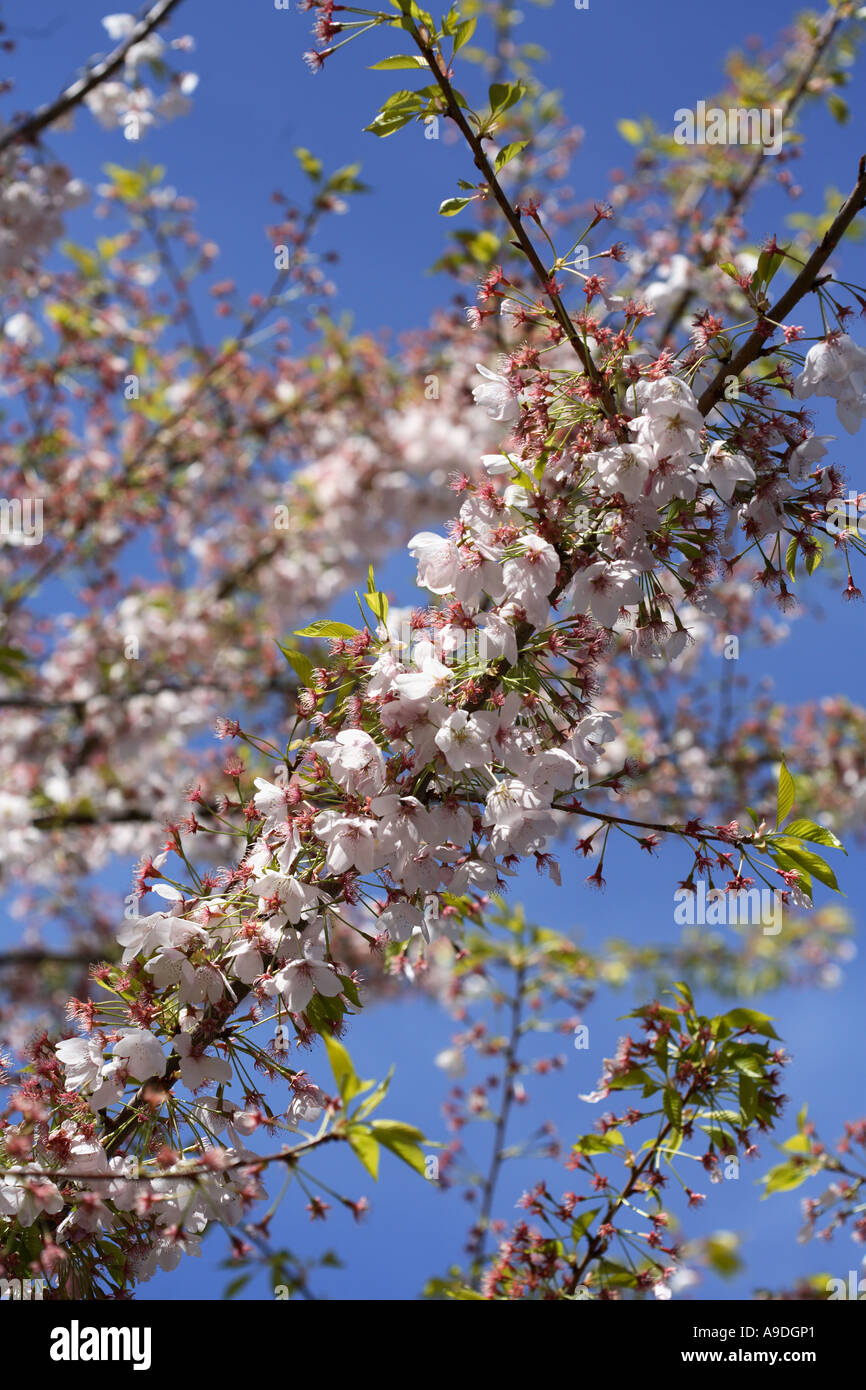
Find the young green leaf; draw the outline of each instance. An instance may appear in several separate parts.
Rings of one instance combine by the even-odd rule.
[[[801,843],[788,836],[780,836],[776,842],[782,847],[784,853],[799,867],[804,868],[807,872],[826,886],[835,891],[840,891],[835,875],[832,869],[821,856],[814,852],[806,849]]]
[[[353,1151],[376,1182],[378,1179],[379,1145],[367,1126],[356,1125],[351,1128],[348,1134],[348,1142]]]
[[[377,618],[384,624],[387,620],[389,606],[389,602],[386,595],[378,592],[369,592],[364,596],[368,605]]]
[[[771,843],[768,852],[779,868],[787,872],[795,872],[798,876],[798,887],[810,901],[813,897],[812,879],[802,863],[798,863],[783,849],[779,846]]]
[[[491,111],[495,116],[503,113],[520,100],[524,94],[525,90],[524,84],[520,81],[512,83],[495,82],[489,87],[489,99]]]
[[[825,846],[840,849],[844,853],[848,854],[842,843],[835,834],[826,828],[806,819],[796,819],[789,822],[786,828],[786,835],[821,844]]]
[[[440,215],[447,216],[454,216],[467,206],[474,198],[451,197],[442,202],[438,210]]]
[[[455,54],[467,43],[474,33],[478,21],[473,17],[462,22],[457,26],[454,32],[454,44],[453,53]]]
[[[723,1017],[723,1022],[729,1025],[732,1030],[749,1029],[764,1036],[779,1040],[779,1036],[773,1027],[771,1017],[754,1009],[744,1008],[736,1008],[727,1012]]]
[[[754,1080],[744,1073],[740,1071],[738,1087],[738,1096],[743,1125],[747,1126],[752,1123],[757,1113],[759,1101],[758,1088]]]
[[[806,565],[807,573],[811,576],[822,562],[823,558],[823,545],[819,541],[814,548],[810,550],[806,557]]]
[[[765,1070],[764,1064],[760,1055],[753,1052],[744,1052],[732,1058],[732,1064],[737,1071],[757,1083],[764,1080]]]
[[[371,65],[369,70],[390,70],[405,69],[426,68],[426,62],[424,58],[420,55],[395,55],[391,56]]]
[[[501,149],[496,157],[494,167],[497,173],[503,168],[523,150],[528,144],[529,140],[522,140],[510,143]]]
[[[316,620],[302,630],[295,630],[294,635],[313,637],[346,638],[358,635],[358,629],[341,622],[330,620]]]
[[[798,545],[798,541],[797,537],[793,537],[786,548],[785,562],[786,572],[793,583],[796,577],[796,557]]]
[[[314,667],[311,661],[302,653],[293,648],[277,643],[280,650],[291,665],[303,686],[308,687],[312,685]]]
[[[322,161],[308,150],[304,147],[296,147],[294,153],[304,172],[315,182],[320,179],[322,170]]]
[[[781,250],[772,252],[765,250],[760,253],[755,273],[752,282],[753,289],[757,290],[760,287],[766,290],[785,258],[785,254]]]
[[[664,1088],[663,1103],[665,1114],[676,1131],[682,1131],[682,1098],[675,1088],[669,1086]]]
[[[357,1120],[365,1119],[380,1104],[387,1094],[393,1074],[393,1066],[384,1080],[360,1102],[352,1117]]]
[[[813,1165],[798,1162],[792,1161],[774,1167],[762,1180],[765,1185],[764,1197],[780,1192],[790,1191],[800,1186],[815,1170]]]
[[[593,1221],[598,1214],[601,1208],[597,1208],[582,1211],[573,1224],[571,1230],[572,1239],[576,1242],[584,1236],[589,1229]]]
[[[354,1066],[347,1051],[337,1039],[325,1033],[323,1039],[340,1096],[346,1103],[361,1090],[361,1083],[355,1072]]]
[[[790,812],[794,804],[795,792],[794,782],[783,759],[780,768],[777,796],[777,813],[776,828],[780,827]]]
[[[640,123],[632,119],[625,118],[616,121],[616,128],[619,134],[629,143],[633,145],[638,145],[642,142],[643,136],[643,128]]]
[[[426,1163],[425,1156],[419,1145],[419,1141],[424,1140],[423,1132],[413,1126],[396,1121],[379,1120],[372,1122],[372,1129],[377,1141],[421,1174],[426,1177]]]

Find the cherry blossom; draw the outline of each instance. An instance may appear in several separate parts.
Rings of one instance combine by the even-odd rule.
[[[837,333],[809,348],[803,370],[794,382],[794,394],[800,401],[814,395],[835,398],[837,418],[849,434],[857,433],[866,415],[866,349],[860,347],[845,333]]]
[[[505,376],[496,373],[478,362],[475,369],[485,380],[471,389],[476,405],[484,406],[490,418],[497,421],[509,421],[515,419],[519,412],[519,404],[516,394]]]

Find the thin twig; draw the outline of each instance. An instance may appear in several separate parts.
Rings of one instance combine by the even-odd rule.
[[[791,309],[813,288],[821,271],[844,234],[857,215],[866,208],[866,154],[860,158],[857,182],[829,228],[790,287],[766,313],[760,323],[733,357],[722,363],[716,376],[701,395],[698,405],[700,411],[705,417],[723,396],[727,380],[732,376],[737,377],[761,355],[767,343],[767,326],[783,323]]]
[[[435,51],[423,37],[414,22],[407,16],[407,26],[438,85],[446,102],[447,113],[459,128],[472,153],[475,164],[513,232],[519,247],[528,260],[545,295],[550,301],[559,324],[579,359],[587,376],[596,388],[607,415],[613,420],[617,414],[617,408],[612,396],[562,301],[551,285],[551,278],[525,229],[520,215],[504,192],[488,159],[482,143],[465,118],[446,75],[441,70]]]
[[[783,128],[799,104],[817,68],[839,27],[847,17],[837,10],[832,9],[824,15],[822,31],[818,35],[809,60],[800,73],[796,83],[782,109],[780,124]],[[727,206],[714,220],[713,232],[720,230],[725,221],[730,221],[740,210],[764,166],[765,150],[763,144],[758,150],[742,178],[729,187]],[[675,302],[658,340],[661,345],[671,336],[694,295],[694,289],[686,288]],[[710,248],[702,255],[700,264],[705,268],[712,264],[714,251]]]

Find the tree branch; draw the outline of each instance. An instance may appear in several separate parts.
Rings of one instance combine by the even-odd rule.
[[[525,229],[520,215],[504,192],[488,159],[480,138],[474,132],[463,114],[447,76],[442,72],[436,53],[407,14],[407,26],[441,91],[447,106],[447,113],[459,128],[473,155],[474,161],[510,227],[521,250],[527,258],[540,285],[553,308],[557,321],[580,361],[587,376],[596,388],[607,415],[614,420],[618,413],[615,402],[559,295],[550,288],[551,278]]]
[[[761,322],[782,323],[791,309],[814,287],[816,279],[852,221],[866,206],[866,154],[860,160],[857,182],[819,244],[789,288],[767,312]],[[767,341],[767,333],[760,325],[751,334],[735,355],[722,364],[716,376],[703,392],[698,403],[699,410],[705,417],[723,396],[727,379],[732,376],[738,376],[761,355]]]
[[[839,27],[849,17],[832,8],[824,17],[822,30],[818,35],[809,60],[801,71],[793,89],[782,109],[780,125],[784,127],[806,93],[807,88]],[[725,221],[729,221],[740,211],[764,166],[765,150],[763,144],[757,151],[743,177],[729,187],[727,206],[714,220],[714,230],[721,228]],[[658,341],[661,346],[670,338],[694,295],[694,290],[686,288],[682,293],[670,312]],[[709,249],[701,258],[701,265],[705,268],[713,263],[713,252]],[[703,196],[703,192],[696,201],[698,206]]]
[[[97,87],[122,66],[130,49],[142,41],[165,20],[182,0],[158,0],[113,51],[88,71],[86,75],[64,91],[52,102],[39,108],[0,137],[0,155],[17,143],[34,143],[43,130],[60,120],[84,100]]]

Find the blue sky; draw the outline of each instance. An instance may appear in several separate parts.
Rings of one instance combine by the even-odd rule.
[[[274,252],[262,229],[273,213],[269,195],[277,187],[298,198],[304,186],[291,149],[306,144],[331,168],[358,160],[373,193],[354,200],[350,216],[329,221],[322,244],[339,248],[339,303],[363,329],[411,329],[453,296],[453,282],[425,273],[442,247],[443,225],[434,211],[468,167],[457,145],[426,140],[415,126],[383,142],[362,131],[394,84],[393,75],[368,72],[364,66],[398,47],[373,36],[351,47],[311,78],[299,55],[311,44],[308,14],[275,10],[270,0],[185,0],[171,33],[192,32],[197,48],[186,64],[202,75],[192,115],[148,136],[140,154],[167,167],[167,179],[198,202],[198,224],[222,249],[217,271],[248,291],[267,284]],[[591,0],[588,11],[559,0],[546,9],[525,6],[522,31],[554,55],[541,71],[549,85],[564,89],[566,113],[587,132],[571,173],[580,197],[604,197],[607,170],[628,160],[630,151],[615,130],[617,118],[650,114],[661,127],[673,126],[673,112],[716,89],[725,50],[759,25],[765,38],[794,13],[787,0],[729,0],[725,6],[682,5],[673,0]],[[308,1254],[337,1248],[347,1268],[315,1276],[315,1287],[331,1297],[389,1300],[415,1297],[427,1277],[460,1260],[469,1213],[458,1190],[444,1195],[386,1156],[377,1190],[355,1160],[333,1152],[320,1170],[336,1187],[369,1196],[374,1210],[360,1227],[340,1212],[325,1226],[313,1226],[290,1198],[273,1224],[274,1241]],[[796,1059],[786,1078],[791,1118],[804,1099],[828,1139],[861,1111],[864,1086],[862,1035],[863,962],[858,956],[834,992],[781,992],[762,1001]],[[796,1244],[798,1194],[763,1202],[746,1167],[739,1182],[712,1189],[707,1208],[689,1219],[691,1235],[722,1227],[744,1233],[748,1272],[729,1285],[706,1280],[700,1296],[744,1298],[756,1284],[782,1285],[798,1274],[825,1269],[842,1278],[857,1264],[857,1248],[842,1237],[829,1249]],[[671,938],[671,858],[637,864],[635,853],[613,865],[604,897],[585,891],[580,870],[570,870],[560,891],[531,874],[515,887],[535,919],[580,932],[589,942],[620,934],[647,941]],[[407,997],[404,1002],[373,1008],[355,1026],[348,1041],[360,1074],[379,1077],[398,1061],[386,1113],[416,1123],[432,1137],[445,1137],[438,1110],[448,1084],[431,1059],[450,1039],[450,1021],[430,1003]],[[770,677],[791,702],[842,691],[858,698],[863,669],[859,646],[863,610],[841,605],[836,585],[826,598],[826,621],[802,620],[787,645],[743,658],[743,669]],[[2,9],[11,37],[20,38],[14,106],[28,107],[50,96],[75,74],[69,62],[102,49],[102,2],[45,0],[38,13],[22,0]],[[533,1118],[554,1114],[564,1136],[588,1129],[596,1115],[577,1096],[592,1086],[619,1033],[616,1019],[639,1001],[627,990],[596,1005],[588,1016],[595,1045],[589,1053],[572,1052],[563,1073],[532,1082],[533,1106],[516,1120],[527,1131]],[[842,129],[817,110],[806,117],[802,209],[820,210],[825,186],[849,187],[861,152],[863,84],[848,93],[853,119]],[[134,164],[136,149],[79,113],[74,136],[56,135],[51,145],[92,183],[105,161]],[[142,1288],[140,1298],[218,1298],[229,1276],[215,1268],[225,1244],[217,1234],[206,1242],[204,1258]],[[511,1219],[516,1197],[544,1168],[514,1163],[505,1172],[496,1213]],[[756,240],[781,227],[785,207],[771,191],[759,199],[750,225]],[[861,851],[844,861],[848,906],[857,914]],[[398,601],[411,600],[409,569],[401,559],[387,571]],[[857,441],[843,440],[838,457],[858,477]],[[75,218],[74,235],[86,242],[93,226],[86,210]],[[553,1189],[569,1187],[568,1174],[547,1166]],[[840,434],[829,411],[820,412],[818,429]],[[475,1148],[485,1158],[491,1135],[485,1129]],[[268,1296],[260,1279],[243,1296]]]

